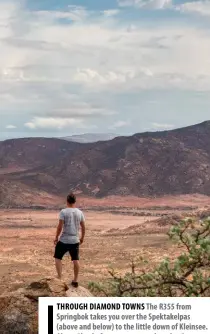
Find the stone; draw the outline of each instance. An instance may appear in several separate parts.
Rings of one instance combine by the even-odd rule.
[[[91,297],[92,295],[88,290],[81,286],[74,288],[68,285],[64,282],[58,279],[52,278],[44,278],[38,281],[32,282],[27,286],[10,293],[7,293],[0,295],[0,334],[38,334],[38,297]]]

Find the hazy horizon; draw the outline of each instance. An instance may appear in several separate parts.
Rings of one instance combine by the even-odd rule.
[[[127,134],[116,134],[108,132],[102,132],[104,133],[96,132],[91,132],[75,134],[72,134],[64,136],[48,136],[44,134],[42,135],[44,136],[38,136],[34,135],[30,136],[23,136],[7,138],[1,138],[0,136],[0,141],[2,141],[11,139],[15,139],[34,138],[55,138],[60,139],[71,138],[71,137],[75,139],[81,137],[83,137],[87,139],[90,136],[96,136],[96,141],[98,137],[98,136],[105,137],[108,135],[114,137],[112,138],[123,136],[131,136],[136,134],[139,133],[139,134],[147,132],[151,133],[167,131],[183,128],[200,124],[207,122],[210,122],[209,120],[205,120],[201,122],[194,124],[189,124],[185,126],[181,127],[176,127],[166,130],[168,129],[149,129],[145,131],[138,132]],[[106,139],[101,139],[104,140],[108,140]]]

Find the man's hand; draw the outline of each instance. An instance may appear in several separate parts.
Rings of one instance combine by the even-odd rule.
[[[54,241],[54,245],[56,245],[58,242],[58,240],[63,228],[64,221],[60,219],[59,222],[58,226],[57,227],[56,236]]]
[[[80,244],[83,244],[84,240],[84,238],[81,238],[80,240]]]

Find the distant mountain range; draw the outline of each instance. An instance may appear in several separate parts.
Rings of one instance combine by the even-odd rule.
[[[92,143],[100,141],[105,141],[110,140],[118,136],[117,134],[107,133],[87,133],[86,134],[76,135],[69,136],[61,138],[62,139],[75,142],[84,143]]]
[[[14,204],[21,195],[21,202],[27,202],[31,195],[30,202],[34,200],[33,196],[56,196],[65,195],[70,189],[87,196],[103,197],[110,195],[132,195],[144,197],[170,195],[192,194],[196,193],[210,195],[210,120],[199,124],[175,130],[156,132],[149,132],[126,137],[117,137],[111,140],[83,144],[72,141],[57,139],[35,138],[16,139],[0,142],[0,202]]]

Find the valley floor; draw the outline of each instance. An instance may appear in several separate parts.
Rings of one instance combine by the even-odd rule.
[[[98,281],[102,280],[108,276],[108,270],[112,267],[121,272],[125,272],[130,268],[130,264],[132,260],[140,263],[140,256],[150,261],[146,266],[145,269],[153,268],[154,265],[170,254],[176,256],[179,250],[170,243],[166,234],[166,230],[158,230],[153,228],[154,220],[158,218],[153,216],[145,217],[133,216],[118,214],[112,214],[108,212],[102,212],[86,211],[86,217],[87,235],[84,243],[81,248],[81,284],[87,286],[90,281]],[[53,254],[54,250],[54,239],[58,213],[57,211],[45,211],[1,210],[0,216],[0,293],[4,291],[19,287],[24,283],[32,280],[55,275]],[[71,280],[72,270],[70,259],[67,255],[63,260],[64,266],[64,278],[67,282]],[[146,221],[149,229],[144,229],[138,233],[133,230],[133,226],[138,226],[143,227]]]

